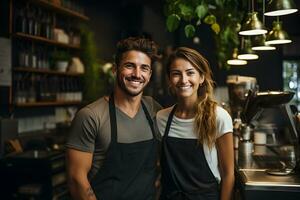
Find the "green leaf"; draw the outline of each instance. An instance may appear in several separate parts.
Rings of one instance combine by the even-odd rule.
[[[211,14],[212,15],[208,15],[206,18],[205,16],[204,23],[211,25],[215,23],[216,23],[216,17],[215,16]]]
[[[197,6],[195,10],[196,13],[199,19],[201,19],[207,14],[208,8],[206,5],[202,4],[202,5]]]
[[[220,30],[220,27],[218,23],[215,23],[211,25],[211,29],[217,34],[219,34]]]
[[[193,25],[189,24],[185,26],[185,34],[187,38],[190,38],[194,36],[195,32],[195,27]]]
[[[169,15],[166,22],[167,28],[169,32],[173,32],[174,31],[178,28],[180,20],[180,17],[178,15],[174,14],[170,15]]]
[[[193,16],[193,14],[194,10],[192,6],[184,4],[180,4],[178,5],[180,10],[180,11],[184,18],[189,18]]]
[[[224,0],[215,0],[217,6],[218,6],[222,8],[224,5]]]

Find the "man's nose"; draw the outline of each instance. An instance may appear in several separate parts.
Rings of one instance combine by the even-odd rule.
[[[141,71],[140,67],[136,67],[135,69],[134,67],[133,73],[135,77],[140,77],[141,75]]]

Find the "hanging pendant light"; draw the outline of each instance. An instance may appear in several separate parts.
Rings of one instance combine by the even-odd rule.
[[[263,24],[258,18],[257,14],[259,14],[256,12],[250,12],[252,13],[248,13],[248,16],[245,23],[243,24],[240,32],[238,33],[241,35],[259,35],[267,33],[267,31]]]
[[[292,1],[294,0],[270,0],[269,4],[267,6],[266,11],[264,14],[267,16],[278,16],[291,14],[297,12],[298,10],[296,7],[294,2]]]
[[[266,35],[265,34],[261,35],[253,36],[251,42],[252,46],[252,50],[264,51],[267,50],[275,50],[276,48],[277,47],[266,45],[265,43],[266,39]],[[265,11],[265,0],[263,0],[263,14]],[[262,16],[263,26],[265,23],[265,16],[264,15]]]
[[[245,39],[247,38],[242,38],[241,43],[241,50],[237,58],[243,60],[255,60],[259,58],[260,57],[256,54],[254,52],[251,48],[251,42],[249,38]]]
[[[257,51],[264,50],[276,50],[276,47],[268,45],[265,44],[266,37],[264,33],[263,35],[259,35],[252,37],[251,43],[252,45],[252,50],[259,50]]]
[[[237,58],[238,54],[238,48],[234,48],[232,56],[232,59],[228,60],[227,59],[227,64],[230,65],[239,66],[248,64],[247,63],[247,61],[246,60],[242,60]]]
[[[273,22],[273,27],[272,31],[269,32],[266,37],[266,42],[264,42],[268,45],[285,44],[293,42],[291,41],[287,33],[283,30],[282,29],[282,22],[279,21],[279,18],[278,20]]]

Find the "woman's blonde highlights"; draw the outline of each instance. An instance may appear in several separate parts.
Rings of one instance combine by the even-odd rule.
[[[207,144],[209,148],[212,148],[215,142],[216,138],[216,106],[217,104],[213,97],[214,82],[212,79],[212,73],[207,60],[199,53],[195,50],[185,47],[179,47],[170,55],[167,64],[167,74],[170,78],[170,66],[175,60],[179,58],[187,60],[189,62],[197,69],[201,76],[204,76],[204,82],[199,86],[198,93],[198,97],[197,101],[195,105],[196,112],[194,125],[196,133],[197,134],[199,143],[203,144]]]

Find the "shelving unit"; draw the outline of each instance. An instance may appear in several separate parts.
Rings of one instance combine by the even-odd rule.
[[[45,8],[48,9],[52,10],[58,13],[72,17],[75,17],[81,20],[83,20],[88,21],[89,19],[88,17],[82,14],[67,8],[65,8],[59,5],[57,5],[46,0],[27,0],[28,2],[33,3],[40,6]],[[26,0],[22,0],[24,1]]]
[[[54,70],[40,69],[24,67],[17,67],[13,69],[16,72],[23,72],[38,73],[43,74],[56,75],[69,76],[80,77],[84,75],[82,73],[66,72],[52,71]]]
[[[68,84],[68,88],[74,87],[74,83],[71,87],[69,81],[74,82],[74,78],[80,80],[83,75],[82,73],[68,72],[50,67],[51,64],[50,59],[53,52],[58,50],[67,52],[70,56],[74,55],[76,56],[80,51],[80,45],[58,41],[54,39],[54,28],[57,28],[57,23],[67,19],[74,19],[83,21],[87,21],[90,19],[81,12],[62,6],[63,0],[62,0],[60,5],[53,2],[59,2],[61,1],[41,0],[19,0],[10,0],[10,31],[13,44],[13,84],[11,88],[10,103],[14,108],[31,107],[54,106],[62,106],[77,105],[81,103],[77,99],[71,100],[69,99],[65,101],[60,99],[55,101],[39,100],[38,97],[32,103],[32,100],[23,100],[19,102],[17,96],[21,84],[24,90],[30,91],[30,88],[25,87],[39,87],[34,85],[39,85],[34,81],[41,79],[46,79],[42,82],[49,85],[48,87],[55,87],[51,84],[51,79],[56,79],[52,77],[58,77],[58,79],[67,79],[60,81],[56,81],[56,85],[61,82]],[[34,34],[37,28],[33,22],[21,32],[20,29],[20,19],[23,20],[20,16],[27,17],[27,23],[31,20],[39,21],[39,34]],[[37,66],[37,58],[40,53],[45,53],[43,62],[46,60],[46,66],[41,67]],[[42,27],[45,23],[48,26],[47,33],[42,34]],[[35,54],[33,64],[29,61],[31,54]],[[57,85],[53,90],[61,90],[60,85]],[[36,96],[39,91],[31,88]],[[22,59],[27,64],[20,63]],[[33,19],[37,17],[40,16],[40,19]],[[26,55],[24,59],[24,51]],[[61,29],[65,27],[58,27]],[[70,4],[70,0],[67,2]],[[24,44],[22,47],[22,41]],[[27,84],[23,83],[27,81]],[[23,30],[23,25],[21,29]]]
[[[64,123],[68,124],[70,118],[66,115],[71,112],[75,112],[78,107],[82,106],[82,81],[84,74],[77,68],[70,70],[54,63],[58,61],[65,61],[61,52],[67,55],[69,62],[75,57],[80,59],[80,32],[78,28],[78,20],[85,22],[90,19],[82,13],[81,8],[72,3],[73,0],[60,0],[65,3],[68,2],[71,7],[64,7],[53,2],[61,2],[57,0],[8,0],[10,7],[9,31],[12,47],[12,84],[10,88],[9,101],[11,111],[19,122],[20,136],[33,131],[43,131],[44,123]],[[33,179],[28,179],[26,176],[30,174],[26,167],[17,166],[12,174],[19,175],[20,181],[16,183],[12,182],[11,189],[4,194],[5,199],[11,199],[12,196],[18,196],[18,199],[44,199],[55,200],[69,199],[64,162],[64,152],[51,154],[51,150],[45,158],[39,159],[29,157],[17,159],[21,164],[26,163],[34,174]],[[31,165],[36,166],[36,170],[32,170]],[[29,193],[36,190],[35,194]]]
[[[80,101],[57,101],[53,102],[49,101],[50,102],[38,102],[28,103],[30,102],[26,103],[18,103],[14,105],[17,107],[24,107],[22,108],[29,107],[35,107],[52,106],[67,106],[76,105],[80,105],[83,103]]]
[[[49,45],[51,45],[65,48],[76,49],[80,50],[80,46],[76,45],[69,44],[63,43],[50,39],[49,39],[42,37],[38,36],[34,36],[27,34],[16,32],[18,33],[13,34],[13,38],[14,37],[26,40],[38,42],[43,43]]]

